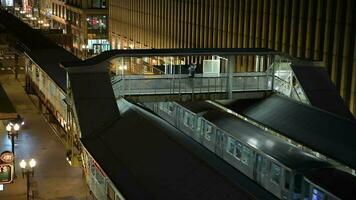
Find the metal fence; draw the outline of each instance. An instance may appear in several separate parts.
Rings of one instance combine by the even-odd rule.
[[[232,92],[243,91],[256,91],[271,90],[271,86],[272,78],[268,75],[264,73],[234,73],[230,82],[228,74],[221,74],[215,77],[205,77],[198,73],[194,78],[184,74],[180,75],[139,75],[117,76],[113,77],[112,80],[113,87],[116,97],[120,96],[135,95],[144,95],[167,94],[185,94],[190,93],[194,94],[203,93],[220,93],[228,91],[228,84],[231,83],[231,90]]]

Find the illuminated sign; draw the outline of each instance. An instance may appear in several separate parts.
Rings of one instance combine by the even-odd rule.
[[[0,164],[0,184],[4,184],[12,182],[12,177],[13,179],[12,172],[12,165],[8,164]]]
[[[4,163],[12,163],[14,159],[14,154],[12,152],[8,151],[3,151],[5,152],[2,152],[0,156],[0,160]]]

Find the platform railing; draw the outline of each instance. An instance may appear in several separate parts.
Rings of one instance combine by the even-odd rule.
[[[138,95],[175,94],[184,94],[191,93],[189,94],[210,93],[222,93],[227,92],[228,76],[227,74],[220,74],[219,76],[211,77],[206,77],[201,74],[197,74],[194,78],[184,74],[179,75],[135,75],[117,76],[112,78],[113,87],[116,97],[134,95]],[[232,77],[232,84],[231,88],[233,92],[244,91],[258,91],[271,90],[271,82],[272,78],[266,73],[255,72],[253,73],[235,73]]]

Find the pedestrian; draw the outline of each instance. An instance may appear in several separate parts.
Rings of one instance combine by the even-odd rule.
[[[196,65],[197,64],[194,63],[190,64],[190,65],[188,69],[189,71],[189,75],[192,79],[193,78],[195,77],[195,73]]]

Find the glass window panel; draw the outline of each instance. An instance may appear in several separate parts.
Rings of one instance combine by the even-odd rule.
[[[210,125],[206,124],[205,127],[205,136],[206,140],[210,141],[211,139],[212,131],[212,127]]]
[[[189,125],[189,113],[188,112],[184,112],[184,114],[183,121],[184,125],[188,127]]]
[[[236,158],[241,159],[241,155],[242,147],[243,146],[240,142],[236,141],[235,142],[235,146],[236,146],[235,150],[235,154],[234,155]]]
[[[272,182],[276,183],[277,184],[281,183],[280,182],[281,174],[281,167],[274,163],[272,163],[271,168],[271,178]]]
[[[312,190],[312,200],[326,200],[325,195],[323,192],[315,188]]]
[[[202,124],[202,119],[199,117],[197,120],[197,130],[196,128],[197,132],[200,132]]]
[[[248,147],[244,145],[242,146],[241,159],[241,160],[244,164],[249,165],[252,159],[253,153],[252,149],[251,149]]]

